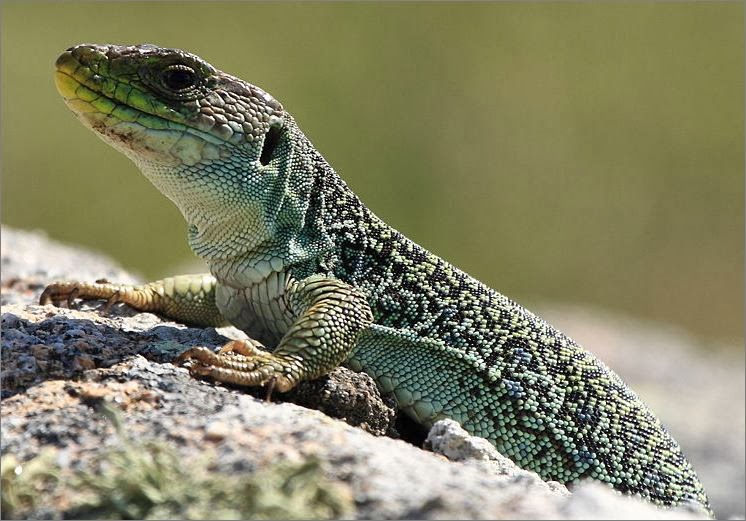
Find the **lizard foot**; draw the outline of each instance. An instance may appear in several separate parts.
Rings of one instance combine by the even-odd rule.
[[[99,279],[92,283],[71,281],[57,282],[48,285],[41,294],[39,301],[40,305],[52,304],[59,307],[64,304],[68,308],[73,309],[78,308],[76,300],[94,300],[98,299],[107,300],[102,312],[107,313],[115,303],[122,301],[127,302],[132,299],[122,295],[134,289],[130,286],[110,283],[107,279]]]
[[[257,386],[268,385],[273,389],[284,392],[290,389],[297,383],[297,379],[292,375],[297,374],[300,362],[294,358],[286,356],[280,356],[260,349],[258,342],[247,340],[235,340],[228,343],[216,353],[205,347],[198,347],[192,348],[182,353],[173,362],[177,364],[182,364],[188,361],[194,362],[188,367],[191,375],[207,376],[220,382],[244,386]]]

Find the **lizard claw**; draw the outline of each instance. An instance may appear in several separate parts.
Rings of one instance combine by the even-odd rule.
[[[64,305],[70,309],[77,309],[79,300],[107,299],[113,303],[117,301],[119,291],[114,286],[107,282],[88,283],[72,281],[62,281],[49,284],[43,291],[39,299],[39,305],[45,305],[50,304],[60,307]],[[110,305],[104,306],[104,312],[108,311]]]
[[[138,300],[133,296],[137,291],[133,286],[114,284],[105,279],[99,279],[93,283],[70,281],[55,282],[46,286],[39,299],[40,305],[52,304],[56,306],[65,306],[71,309],[78,309],[80,300],[102,300],[106,301],[101,310],[105,314],[109,313],[113,305],[120,302],[132,305],[138,310]],[[127,295],[128,289],[132,290],[133,295]]]
[[[256,347],[259,343],[254,341],[238,340],[227,343],[217,353],[205,347],[194,347],[183,352],[174,359],[174,364],[181,365],[192,362],[188,367],[190,374],[210,377],[218,381],[239,385],[256,386],[261,386],[269,384],[268,399],[274,389],[284,393],[295,385],[295,380],[290,375],[292,360],[286,360]]]
[[[54,282],[56,283],[49,284],[43,291],[39,299],[39,304],[42,305],[52,304],[58,306],[64,302],[69,308],[78,294],[77,284],[73,282]]]
[[[236,340],[229,342],[219,349],[216,354],[220,355],[234,353],[247,357],[250,357],[266,353],[267,351],[262,344],[251,339],[245,340]]]
[[[76,309],[79,307],[75,301],[80,292],[78,287],[73,287],[69,293],[66,299],[66,304],[69,309]]]
[[[117,291],[109,297],[104,305],[102,309],[102,313],[108,314],[112,306],[120,301],[121,292]]]
[[[182,365],[191,360],[196,360],[202,362],[206,361],[217,355],[206,347],[195,347],[187,350],[175,357],[173,363],[177,365]]]

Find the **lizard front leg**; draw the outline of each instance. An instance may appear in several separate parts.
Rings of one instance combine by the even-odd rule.
[[[289,308],[297,317],[274,351],[268,352],[258,348],[254,341],[231,341],[216,353],[204,347],[193,348],[183,353],[177,358],[177,362],[193,361],[190,371],[194,374],[205,375],[222,382],[249,386],[269,384],[282,393],[295,386],[299,381],[314,379],[327,373],[344,362],[356,344],[360,332],[369,327],[373,320],[372,312],[363,294],[357,289],[341,281],[320,276],[312,276],[301,281],[291,281],[286,288],[286,300]]]
[[[87,300],[107,299],[105,312],[115,303],[122,302],[140,311],[152,312],[188,325],[207,327],[216,327],[228,325],[215,304],[216,279],[211,274],[191,274],[171,277],[141,285],[115,284],[102,279],[93,283],[81,282],[56,282],[47,286],[41,295],[39,302],[43,305],[51,303],[57,305],[66,302],[69,308],[73,306],[76,299]]]

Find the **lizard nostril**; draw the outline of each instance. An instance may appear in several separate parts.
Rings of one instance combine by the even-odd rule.
[[[69,69],[71,66],[76,64],[77,62],[72,54],[72,53],[69,49],[63,53],[57,58],[55,62],[55,66],[58,70]]]
[[[94,44],[79,44],[68,49],[63,55],[69,53],[83,65],[89,65],[91,62],[106,56],[107,47]]]

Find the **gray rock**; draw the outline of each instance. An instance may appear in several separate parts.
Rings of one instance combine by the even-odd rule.
[[[2,455],[17,460],[20,469],[32,463],[39,454],[52,447],[55,451],[54,466],[71,471],[99,472],[95,458],[126,442],[143,444],[158,439],[179,453],[179,460],[189,466],[201,453],[210,454],[209,471],[216,475],[251,476],[280,462],[320,461],[325,477],[350,491],[356,519],[453,519],[600,518],[695,519],[697,515],[682,509],[663,511],[616,493],[605,487],[584,487],[570,495],[562,485],[542,482],[534,473],[520,470],[485,441],[468,435],[455,422],[440,422],[433,427],[428,442],[439,455],[403,441],[370,433],[396,435],[390,403],[380,397],[368,377],[341,369],[316,382],[305,384],[291,399],[326,413],[274,399],[266,403],[263,391],[233,388],[192,378],[185,369],[170,363],[179,352],[196,345],[218,347],[227,339],[215,330],[190,328],[147,314],[124,309],[102,316],[96,304],[80,310],[35,305],[48,272],[42,267],[50,250],[37,235],[28,236],[30,248],[24,246],[24,233],[3,229],[4,242],[11,235],[14,247],[7,252],[3,243],[3,265],[17,266],[16,252],[23,252],[24,269],[16,269],[13,284],[3,278],[2,399]],[[54,491],[47,490],[33,506],[14,514],[35,517],[64,516],[76,492],[68,491],[62,502]],[[76,264],[87,258],[87,253],[71,252]],[[28,253],[33,250],[43,254],[39,259]],[[65,257],[63,249],[54,254]]]
[[[0,253],[1,279],[4,285],[13,279],[40,279],[47,281],[62,279],[96,279],[104,277],[124,283],[136,282],[137,278],[125,271],[111,259],[104,255],[50,240],[42,230],[29,231],[19,230],[3,225],[0,235]]]
[[[499,461],[504,463],[506,470],[512,466],[517,469],[511,460],[500,455],[495,447],[483,438],[469,435],[457,421],[446,419],[435,423],[430,430],[426,442],[432,451],[443,455],[453,461],[475,460],[494,461]]]
[[[522,469],[515,464],[512,460],[500,454],[494,446],[483,438],[470,435],[457,421],[446,419],[435,423],[430,430],[425,443],[425,447],[431,449],[434,453],[443,455],[451,461],[459,461],[478,468],[483,472],[496,476],[512,478],[513,482],[522,483],[527,487],[545,492],[551,492],[559,496],[567,497],[571,494],[564,485],[555,481],[544,481],[536,473]]]

